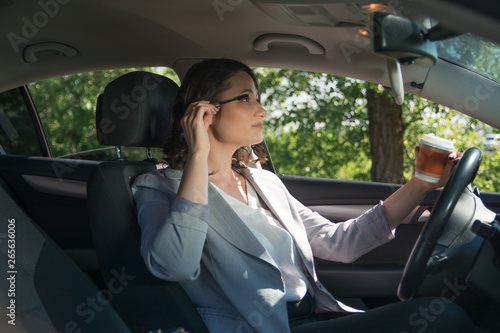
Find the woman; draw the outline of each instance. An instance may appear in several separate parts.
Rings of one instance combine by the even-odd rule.
[[[149,270],[158,278],[180,282],[192,300],[211,332],[307,332],[314,328],[323,331],[342,329],[363,330],[359,318],[366,317],[366,327],[373,329],[373,318],[383,318],[387,324],[389,314],[398,314],[401,322],[408,324],[408,318],[417,305],[407,302],[363,314],[342,316],[347,313],[360,312],[335,300],[316,278],[313,256],[334,261],[349,262],[393,238],[392,230],[415,208],[429,191],[444,184],[450,175],[453,163],[451,159],[439,184],[431,184],[414,178],[390,197],[356,219],[334,224],[306,208],[290,195],[278,177],[264,170],[246,167],[252,156],[244,147],[252,146],[260,162],[266,159],[260,144],[263,140],[263,120],[267,113],[259,103],[258,83],[251,69],[236,60],[219,59],[204,61],[193,66],[187,74],[180,88],[174,107],[174,124],[171,143],[164,148],[169,167],[142,175],[135,182],[133,188],[142,235],[142,255]],[[428,327],[443,322],[448,326],[447,313],[463,313],[448,304],[440,319],[429,322]],[[298,318],[305,318],[306,322],[318,320],[317,313],[330,313],[330,317],[342,317],[321,322],[296,324]],[[463,323],[450,329],[455,332],[468,325]],[[400,333],[402,326],[392,323],[391,327]],[[381,331],[390,332],[386,326],[380,326]]]

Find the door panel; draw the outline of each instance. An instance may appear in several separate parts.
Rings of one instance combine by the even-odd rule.
[[[94,270],[98,268],[88,221],[86,187],[88,178],[99,162],[39,157],[31,157],[12,155],[0,155],[0,175],[5,182],[16,196],[22,206],[36,224],[44,230],[83,270]]]
[[[435,190],[425,197],[420,206],[415,209],[402,223],[395,231],[395,239],[381,246],[362,256],[352,263],[348,264],[317,260],[317,270],[319,279],[332,294],[339,297],[395,297],[400,278],[407,260],[425,222],[425,212],[431,209],[441,190]],[[367,210],[399,189],[401,185],[350,181],[292,176],[279,176],[294,197],[314,211],[316,211],[333,222],[339,222],[357,217]],[[486,193],[480,196],[487,206],[498,213],[500,209],[500,194]]]

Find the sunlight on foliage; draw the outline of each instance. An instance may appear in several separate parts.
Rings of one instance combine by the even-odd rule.
[[[371,165],[365,92],[367,86],[381,94],[389,94],[382,86],[364,83],[357,80],[330,75],[286,70],[257,68],[256,72],[260,81],[264,107],[268,111],[266,138],[274,165],[278,173],[283,174],[366,181],[370,180]],[[403,171],[406,181],[413,177],[415,169],[414,149],[419,143],[420,138],[429,132],[452,140],[457,147],[465,150],[470,147],[484,148],[482,140],[486,133],[500,133],[500,131],[456,111],[407,93],[402,108],[405,127],[404,136],[404,156]],[[482,165],[474,184],[485,191],[500,191],[500,183],[498,177],[500,170],[499,151],[484,153]]]
[[[392,98],[390,94],[384,87],[348,78],[330,75],[281,69],[255,68],[260,83],[261,101],[267,112],[265,136],[277,173],[296,175],[366,181],[370,181],[371,160],[370,151],[369,127],[365,94],[368,88]],[[108,83],[125,73],[137,70],[151,71],[171,78],[179,84],[179,79],[170,68],[142,68],[105,71],[71,75],[33,83],[29,87],[41,118],[54,156],[60,156],[100,148],[95,133],[95,105],[97,97]],[[407,181],[414,175],[414,148],[424,134],[431,133],[453,140],[457,148],[465,149],[475,146],[483,149],[483,138],[486,133],[500,133],[500,131],[458,112],[407,93],[402,107],[404,126],[404,153],[403,174]],[[484,191],[500,192],[500,151],[484,151],[482,164],[474,184]]]

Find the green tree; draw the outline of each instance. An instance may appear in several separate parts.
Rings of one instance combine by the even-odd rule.
[[[376,182],[399,183],[404,183],[405,179],[403,173],[403,139],[405,128],[406,127],[403,118],[403,110],[402,106],[395,103],[391,95],[384,89],[369,86],[365,92],[366,100],[366,107],[368,115],[369,125],[369,134],[371,157],[372,164],[371,171],[371,180]]]
[[[330,75],[279,69],[269,69],[257,68],[256,72],[261,84],[262,103],[269,113],[267,120],[266,141],[270,150],[272,159],[278,173],[319,177],[359,180],[367,181],[377,177],[369,177],[373,171],[373,155],[371,146],[378,144],[377,134],[369,135],[370,124],[367,109],[367,95],[372,94],[371,98],[383,98],[385,106],[395,104],[389,91],[384,87],[347,78]],[[481,140],[485,133],[500,133],[500,131],[451,109],[410,94],[405,94],[405,103],[393,111],[398,114],[395,120],[399,127],[397,140],[402,140],[402,159],[398,163],[400,170],[385,176],[388,182],[405,182],[414,175],[414,150],[423,134],[432,133],[453,140],[458,148],[466,149],[473,146],[482,147]],[[484,153],[483,164],[474,183],[487,191],[500,191],[500,184],[497,176],[500,169],[498,152]],[[381,176],[377,181],[385,181]]]
[[[335,78],[329,75],[280,69],[260,69],[255,69],[261,85],[261,92],[264,105],[269,111],[266,140],[278,173],[287,173],[291,174],[333,178],[348,165],[359,166],[369,164],[369,141],[365,134],[368,124],[363,102],[364,98],[362,85],[353,80],[345,78]],[[357,177],[369,181],[369,173],[360,172]]]
[[[369,181],[374,178],[379,181],[404,182],[414,175],[414,148],[425,133],[432,133],[453,140],[458,148],[466,149],[472,146],[482,147],[482,139],[486,133],[500,133],[500,131],[453,110],[409,94],[405,94],[405,102],[395,111],[401,124],[399,132],[402,138],[402,157],[397,172],[392,172],[396,179],[388,177],[378,179],[372,176],[373,144],[377,145],[377,134],[370,135],[370,125],[368,107],[369,98],[383,98],[385,105],[394,104],[390,92],[384,87],[347,78],[324,74],[278,69],[255,68],[261,87],[261,100],[268,112],[266,131],[266,140],[278,173],[284,174]],[[44,126],[54,157],[100,148],[95,132],[95,105],[97,97],[108,83],[119,76],[136,69],[122,69],[64,76],[31,84],[30,89]],[[500,172],[500,151],[485,152],[482,166],[474,183],[485,191],[500,191],[500,182],[498,176]],[[145,70],[165,75],[179,82],[174,72],[169,69],[141,68]]]

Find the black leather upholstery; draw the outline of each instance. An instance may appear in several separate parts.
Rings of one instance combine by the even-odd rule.
[[[172,80],[163,76],[146,72],[138,71],[125,74],[106,85],[105,92],[98,97],[96,112],[96,124],[99,143],[104,145],[150,147],[163,147],[167,140],[172,124],[172,113],[170,112],[178,87]]]
[[[147,332],[154,329],[166,329],[182,327],[191,332],[208,332],[195,307],[179,284],[157,279],[147,269],[140,254],[140,229],[137,221],[135,207],[130,187],[137,176],[156,168],[156,164],[148,162],[113,161],[100,163],[88,182],[88,202],[91,230],[100,266],[105,281],[108,285],[116,282],[116,275],[124,274],[128,277],[127,285],[112,295],[112,304],[133,332]],[[153,89],[144,89],[145,95],[134,101],[134,108],[130,107],[127,116],[121,119],[116,109],[123,97],[133,91],[136,83],[143,83],[152,74],[143,72],[129,73],[112,82],[99,99],[98,122],[109,118],[113,129],[100,138],[101,143],[120,145],[130,145],[152,147],[160,145],[168,135],[170,128],[171,106],[178,86],[167,78],[161,76],[161,82]],[[164,129],[157,128],[158,124],[166,124]],[[98,127],[103,131],[108,125]]]

